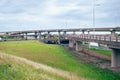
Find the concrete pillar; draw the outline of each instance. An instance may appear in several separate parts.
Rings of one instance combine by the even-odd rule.
[[[21,36],[22,40],[24,40],[24,33],[22,33]]]
[[[73,33],[74,36],[76,34],[74,30]]]
[[[38,37],[39,42],[41,39],[41,32],[39,32],[38,35],[39,39]]]
[[[90,39],[90,31],[88,29],[88,39]]]
[[[86,31],[82,30],[82,34],[84,34],[84,32]]]
[[[69,47],[72,48],[74,47],[74,40],[69,40]]]
[[[21,33],[18,33],[18,40],[22,39],[21,38]]]
[[[15,39],[17,42],[17,35],[16,33]]]
[[[48,32],[48,39],[49,41],[51,37],[50,36],[50,32]]]
[[[116,40],[116,36],[117,37],[115,32],[117,32],[115,30],[111,29],[110,30],[111,32],[110,41],[115,40]]]
[[[64,31],[63,34],[64,40],[66,37],[66,31]]]
[[[98,47],[100,48],[104,48],[106,46],[103,44],[98,43]]]
[[[60,39],[60,31],[58,31],[58,44],[61,44]]]
[[[85,36],[85,32],[86,31],[82,30],[82,38],[86,37]]]
[[[46,37],[45,33],[43,36],[43,39],[47,38]]]
[[[80,41],[76,41],[76,51],[82,51],[82,42]]]
[[[25,33],[25,40],[27,40],[27,33]]]
[[[37,32],[35,32],[35,37],[34,35],[36,41],[37,39]]]
[[[115,30],[111,30],[111,37],[115,37],[116,35]]]
[[[10,33],[6,33],[6,35],[5,39],[6,37],[5,41],[8,41],[8,34]]]
[[[102,44],[98,43],[98,47],[101,47],[101,45]]]
[[[112,48],[112,52],[111,61],[111,67],[120,67],[120,49],[116,49]]]
[[[90,42],[88,42],[88,48],[91,48]]]

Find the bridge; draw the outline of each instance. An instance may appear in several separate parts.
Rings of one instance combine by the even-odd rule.
[[[11,37],[15,38],[15,40],[19,39],[23,40],[27,40],[29,35],[29,37],[31,36],[35,38],[36,40],[40,40],[42,39],[48,41],[55,41],[56,43],[56,40],[58,44],[61,44],[61,40],[67,40],[65,39],[69,40],[69,47],[72,48],[74,47],[74,44],[77,44],[75,45],[76,51],[82,51],[83,47],[83,42],[95,42],[99,44],[104,44],[108,46],[112,51],[111,62],[111,67],[120,67],[120,38],[117,34],[116,36],[116,32],[120,32],[120,27],[114,27],[110,28],[84,28],[68,29],[60,29],[44,30],[35,30],[19,31],[12,31],[4,32],[0,32],[0,36],[3,37],[3,36],[6,37],[6,40],[9,40],[9,37]],[[95,32],[93,31],[100,32],[110,32],[110,34],[92,34],[89,32]],[[58,33],[56,38],[51,37],[51,33],[53,32],[57,32]],[[73,32],[73,34],[67,34],[67,32]],[[77,34],[74,32],[81,32],[81,34]],[[46,34],[47,32],[47,37],[48,38],[44,38],[46,37],[44,34]],[[84,33],[87,32],[87,34]]]

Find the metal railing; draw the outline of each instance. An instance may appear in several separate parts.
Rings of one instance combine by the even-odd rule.
[[[79,35],[72,35],[68,34],[70,35],[65,35],[69,38],[67,39],[74,39],[82,41],[95,42],[108,45],[109,46],[116,48],[119,48],[120,50],[120,37],[118,36],[102,35],[85,35],[87,34],[81,35],[83,34]]]

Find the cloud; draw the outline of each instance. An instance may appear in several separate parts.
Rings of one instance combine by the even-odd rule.
[[[60,28],[65,28],[66,24],[67,24],[67,28],[75,28],[79,27],[86,26],[92,27],[93,13],[93,3],[98,4],[100,4],[100,6],[96,6],[95,9],[95,13],[96,27],[105,26],[109,27],[110,26],[119,26],[120,18],[119,13],[120,15],[120,11],[119,7],[120,7],[119,3],[120,1],[118,0],[110,0],[112,1],[104,0],[96,0],[96,2],[94,2],[95,0],[56,0],[31,0],[27,1],[23,0],[1,0],[0,3],[0,30],[18,30],[37,29],[41,29]]]

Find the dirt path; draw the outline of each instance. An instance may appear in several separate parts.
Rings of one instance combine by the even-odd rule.
[[[63,77],[67,78],[69,80],[87,80],[89,79],[85,79],[81,77],[79,77],[77,76],[72,73],[65,71],[59,69],[53,68],[49,66],[35,62],[32,61],[21,57],[19,57],[12,55],[4,53],[0,53],[0,58],[4,58],[8,59],[8,58],[13,60],[14,62],[14,60],[20,62],[20,63],[24,63],[33,67],[37,69],[41,69],[50,73]]]

